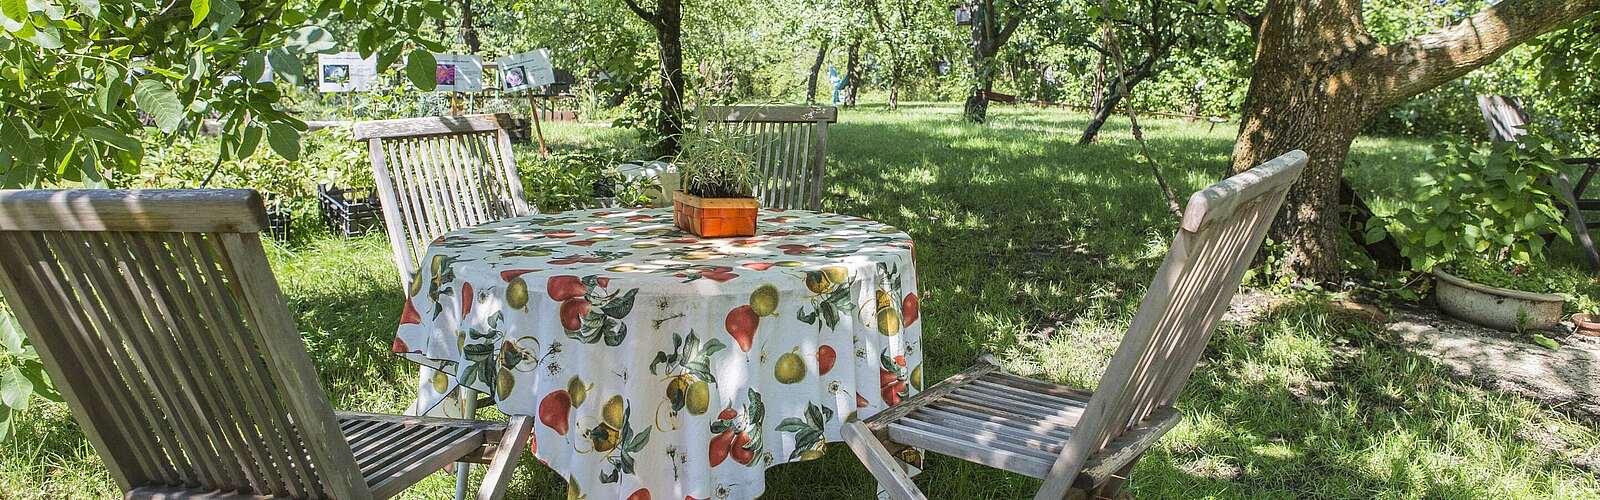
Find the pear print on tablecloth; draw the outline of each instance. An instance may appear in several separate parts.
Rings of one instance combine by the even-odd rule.
[[[702,341],[692,329],[687,335],[673,334],[673,352],[658,351],[649,366],[651,375],[663,375],[667,383],[666,398],[663,403],[669,423],[680,412],[686,411],[691,415],[704,415],[711,406],[712,392],[709,385],[717,382],[710,368],[711,357],[727,347],[722,341],[713,338]],[[658,415],[656,427],[661,430],[668,430],[661,423]]]
[[[804,323],[817,326],[819,332],[825,327],[830,330],[834,330],[845,313],[853,313],[855,306],[851,294],[854,283],[847,267],[841,266],[827,266],[820,269],[804,271],[802,276],[805,286],[812,292],[813,296],[809,304],[802,305],[797,312],[797,318]]]
[[[534,416],[534,455],[571,483],[575,498],[742,498],[761,495],[763,468],[822,456],[841,422],[865,417],[918,392],[921,385],[921,313],[909,236],[867,219],[803,211],[765,211],[759,236],[740,239],[702,239],[674,230],[669,211],[613,209],[513,218],[447,234],[432,243],[406,288],[407,300],[391,348],[411,360],[441,371],[420,381],[421,407],[430,412],[458,385],[491,395],[502,412]]]

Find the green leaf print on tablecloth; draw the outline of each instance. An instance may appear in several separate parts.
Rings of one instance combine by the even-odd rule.
[[[658,352],[650,365],[650,373],[658,374],[657,369],[663,364],[667,365],[664,371],[669,379],[666,395],[672,415],[687,409],[691,415],[702,415],[709,409],[711,395],[709,384],[717,383],[710,369],[710,356],[728,347],[718,339],[708,339],[703,344],[692,329],[687,335],[673,334],[674,353]]]
[[[811,403],[807,408],[804,417],[789,417],[780,422],[776,429],[781,432],[794,432],[795,448],[789,456],[789,460],[809,460],[820,458],[825,453],[826,443],[824,436],[824,427],[827,421],[831,420],[834,413],[831,408]]]
[[[609,284],[609,278],[592,275],[582,276],[561,275],[551,277],[547,284],[547,292],[551,299],[561,303],[559,310],[562,324],[570,338],[586,344],[592,344],[603,341],[606,346],[620,346],[628,332],[626,324],[622,321],[633,311],[638,288],[609,292],[604,290]]]

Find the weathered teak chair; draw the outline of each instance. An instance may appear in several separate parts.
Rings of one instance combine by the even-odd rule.
[[[536,213],[525,200],[510,144],[509,128],[511,117],[505,113],[454,117],[435,117],[359,122],[353,126],[353,138],[368,142],[369,155],[395,265],[402,279],[402,289],[408,289],[429,244],[440,235],[457,229],[507,218]]]
[[[828,141],[828,127],[838,119],[835,107],[778,106],[708,106],[700,109],[701,117],[712,126],[728,126],[750,136],[748,146],[765,176],[765,183],[757,188],[757,196],[763,206],[788,209],[820,210]]]
[[[428,245],[440,235],[461,228],[536,213],[526,201],[510,143],[511,116],[505,113],[451,117],[436,117],[358,122],[353,127],[353,138],[368,142],[369,155],[384,214],[385,224],[395,263],[402,280],[402,290],[409,290]],[[464,386],[460,392],[463,415],[473,415],[480,403]],[[428,387],[434,372],[431,368],[421,368],[419,387]],[[466,488],[467,469],[458,470],[458,495]],[[423,413],[426,409],[415,405],[410,413]]]
[[[353,127],[353,138],[368,142],[371,164],[383,208],[387,232],[402,279],[409,282],[428,246],[438,236],[456,229],[534,213],[524,198],[522,184],[516,169],[507,129],[511,118],[506,114],[496,114],[357,122]]]
[[[903,499],[923,498],[893,454],[907,447],[916,447],[1045,480],[1035,499],[1054,500],[1070,496],[1114,496],[1139,456],[1180,420],[1173,406],[1265,235],[1289,188],[1308,160],[1304,153],[1296,150],[1194,194],[1189,200],[1180,229],[1125,336],[1093,392],[1006,374],[988,359],[864,421],[846,423],[843,432],[847,443],[891,496]]]
[[[452,462],[466,460],[492,464],[478,498],[499,498],[532,427],[523,416],[506,423],[334,412],[268,265],[258,232],[267,224],[258,194],[243,190],[174,191],[0,190],[0,288],[91,444],[128,498],[206,497],[387,498]]]
[[[1575,183],[1564,171],[1549,181],[1561,197],[1567,209],[1567,219],[1575,241],[1583,250],[1592,269],[1600,271],[1600,254],[1590,234],[1590,229],[1600,226],[1600,222],[1588,222],[1584,211],[1600,211],[1600,199],[1584,198],[1590,183],[1600,169],[1600,158],[1579,158],[1563,158],[1565,164],[1583,166],[1583,172]],[[1494,141],[1515,141],[1517,137],[1526,133],[1525,127],[1530,121],[1520,99],[1496,95],[1478,95],[1479,106],[1489,131],[1489,138]]]

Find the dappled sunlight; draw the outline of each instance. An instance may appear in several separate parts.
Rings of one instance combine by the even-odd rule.
[[[1177,228],[1123,120],[1107,122],[1099,145],[1073,145],[1086,115],[1018,106],[994,106],[988,126],[962,125],[958,106],[904,102],[895,114],[876,106],[844,111],[831,133],[823,209],[884,222],[913,236],[922,298],[927,379],[932,383],[965,368],[982,353],[993,353],[1013,372],[1087,388],[1097,386]],[[1431,360],[1406,352],[1379,326],[1331,310],[1316,299],[1297,295],[1219,325],[1178,405],[1184,419],[1138,462],[1130,485],[1136,497],[1582,497],[1600,492],[1594,473],[1574,465],[1582,454],[1600,450],[1600,438],[1592,426],[1525,399],[1484,390],[1455,379]],[[416,393],[415,367],[388,352],[404,293],[382,234],[344,240],[328,238],[293,248],[270,246],[270,260],[330,396],[341,410],[400,411]],[[1155,159],[1182,197],[1217,180],[1227,167],[1234,127],[1153,118],[1143,124]],[[52,491],[68,497],[103,496],[110,479],[61,406],[36,405],[17,430],[22,440],[53,452]],[[766,498],[868,498],[874,482],[844,446],[832,445],[824,458],[769,469]],[[1039,481],[933,455],[917,483],[936,498],[1015,498],[1033,494]],[[1368,192],[1382,193],[1414,176],[1428,149],[1423,140],[1361,139],[1352,151],[1352,181]],[[593,124],[550,123],[544,131],[559,147],[602,146],[633,140],[631,133]],[[527,458],[510,485],[509,498],[561,499],[563,479]],[[435,474],[411,493],[417,497],[447,497],[453,481]],[[8,477],[37,477],[43,469],[15,464],[16,450],[5,450],[0,469]],[[1380,193],[1374,206],[1390,202]]]

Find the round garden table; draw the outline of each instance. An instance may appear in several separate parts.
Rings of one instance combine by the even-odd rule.
[[[911,239],[895,228],[862,218],[806,211],[761,211],[756,237],[701,239],[673,227],[670,209],[601,209],[514,218],[447,233],[430,245],[405,304],[393,350],[426,367],[418,405],[432,414],[461,416],[459,404],[442,404],[460,383],[491,396],[503,413],[538,416],[531,444],[534,454],[588,498],[751,498],[763,493],[765,468],[820,456],[846,419],[871,415],[918,391],[922,387],[920,310]]]

